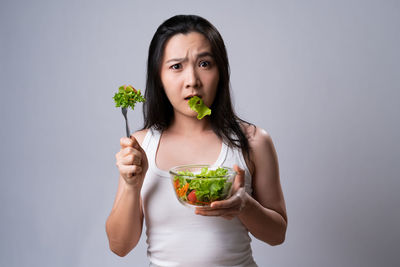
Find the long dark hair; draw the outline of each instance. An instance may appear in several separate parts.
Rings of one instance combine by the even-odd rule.
[[[221,36],[218,31],[210,22],[203,18],[195,15],[177,15],[167,20],[159,26],[150,43],[147,66],[147,78],[145,95],[146,101],[143,106],[144,120],[144,129],[152,127],[161,131],[167,129],[171,123],[174,115],[173,108],[164,91],[160,75],[160,68],[166,42],[173,36],[180,33],[185,34],[192,32],[197,32],[205,36],[211,44],[212,53],[219,71],[219,82],[215,98],[211,107],[212,113],[209,119],[213,130],[217,136],[221,138],[228,146],[240,148],[248,158],[250,149],[248,140],[240,124],[243,123],[250,124],[239,118],[235,113],[232,107],[230,92],[230,77],[229,64],[225,45]]]

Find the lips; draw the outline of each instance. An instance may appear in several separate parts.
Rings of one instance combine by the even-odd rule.
[[[184,98],[186,100],[188,100],[194,96],[196,96],[200,98],[203,98],[199,95],[195,94],[191,95],[190,95]]]

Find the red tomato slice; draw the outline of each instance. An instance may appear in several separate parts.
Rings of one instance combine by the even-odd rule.
[[[197,202],[197,198],[195,192],[195,190],[192,190],[188,195],[187,197],[189,201],[193,202]]]

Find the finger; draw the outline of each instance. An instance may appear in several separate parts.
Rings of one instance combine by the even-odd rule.
[[[134,165],[119,165],[118,167],[121,175],[124,177],[128,178],[132,177],[135,171]]]
[[[133,175],[138,175],[142,173],[142,167],[137,165],[133,165]]]
[[[233,200],[234,199],[230,198],[229,199],[221,201],[216,201],[212,202],[209,209],[224,209],[232,207],[234,204]]]
[[[245,182],[245,171],[242,169],[236,164],[235,163],[233,167],[234,169],[237,173],[237,175],[236,179],[238,180],[240,187],[243,187]]]
[[[240,199],[235,195],[229,198],[230,199],[220,201],[216,201],[212,202],[209,209],[228,209],[237,205],[240,205]]]
[[[141,158],[141,154],[137,153],[139,154],[134,154],[133,156],[133,160],[132,164],[135,165],[140,166],[142,162]]]
[[[133,154],[134,150],[134,148],[130,146],[123,148],[121,148],[121,156],[125,156],[131,154]]]
[[[120,144],[121,148],[129,147],[133,147],[133,142],[130,138],[124,137],[123,136],[120,140]]]
[[[140,166],[142,161],[141,162],[141,157],[140,155],[138,156],[134,154],[130,154],[123,157],[122,157],[118,160],[117,164],[128,165],[136,165]]]
[[[122,148],[120,156],[123,158],[124,157],[131,155],[137,159],[135,160],[140,160],[138,161],[139,163],[142,158],[142,154],[141,151],[138,150],[131,147],[127,147],[123,149]]]
[[[195,210],[195,214],[205,216],[234,216],[240,213],[238,207],[233,207],[229,209],[221,209],[207,210],[197,209]]]
[[[236,192],[239,188],[244,186],[245,178],[245,174],[244,170],[239,167],[238,165],[234,164],[233,168],[237,173],[234,184],[233,185],[233,192]]]
[[[225,200],[219,201],[215,201],[211,203],[210,208],[211,209],[218,209],[229,208],[237,206],[239,206],[241,207],[241,209],[245,202],[244,195],[245,195],[245,191],[244,187],[240,187],[231,197]]]
[[[120,165],[119,168],[121,175],[123,175],[125,177],[129,178],[131,177],[142,173],[142,168],[140,166],[134,165]]]

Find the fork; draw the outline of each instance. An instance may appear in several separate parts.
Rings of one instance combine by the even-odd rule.
[[[128,123],[127,114],[127,108],[121,108],[122,113],[125,119],[126,127],[126,134],[129,139],[130,136],[130,132]]]

